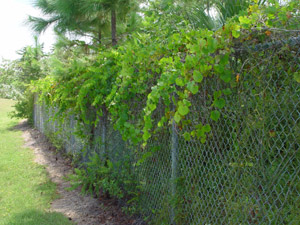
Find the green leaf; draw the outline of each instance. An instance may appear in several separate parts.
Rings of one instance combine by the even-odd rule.
[[[147,129],[151,129],[152,128],[152,124],[151,117],[150,116],[146,116],[144,117],[145,125],[146,130]],[[128,128],[132,126],[130,123],[126,122],[125,125],[126,128],[126,123],[129,124]]]
[[[202,129],[203,126],[201,122],[194,127],[197,129]]]
[[[127,122],[125,122],[124,125],[124,127],[129,128],[131,127],[131,124]]]
[[[219,74],[221,74],[225,72],[225,68],[224,65],[218,64],[217,63],[214,67],[214,70]]]
[[[227,54],[222,56],[221,55],[220,63],[219,64],[224,66],[228,64],[229,62],[229,55]]]
[[[220,116],[220,112],[215,110],[216,111],[212,111],[210,117],[211,119],[217,122],[219,120]]]
[[[175,82],[177,83],[175,84],[182,87],[183,85],[184,87],[184,83],[183,80],[181,78],[177,78]]]
[[[239,19],[240,23],[243,24],[250,24],[251,22],[251,20],[245,16],[240,16]]]
[[[183,116],[187,115],[189,112],[189,108],[185,105],[181,104],[178,109],[179,114]]]
[[[191,53],[195,53],[200,52],[200,46],[197,44],[195,44],[191,45],[193,44],[188,44],[187,47],[190,51]]]
[[[216,99],[222,96],[222,91],[218,90],[220,91],[214,91],[213,95],[214,97],[214,99]]]
[[[191,132],[191,136],[194,137],[195,137],[196,133],[196,131],[194,130]]]
[[[224,108],[224,107],[226,103],[224,99],[222,98],[218,99],[214,101],[214,106],[215,106],[220,109]]]
[[[195,70],[194,69],[193,76],[194,80],[199,83],[202,82],[203,78],[203,76],[199,71]]]
[[[203,137],[205,137],[205,133],[203,127],[199,128],[197,128],[196,133],[196,134],[198,138]]]
[[[191,102],[189,100],[185,99],[183,99],[183,104],[189,107],[190,105],[191,107]]]
[[[191,68],[194,64],[194,58],[192,56],[188,55],[187,55],[185,59],[185,68]]]
[[[220,79],[227,83],[231,81],[231,71],[227,70],[228,71],[223,71],[225,72],[220,75]]]
[[[238,38],[240,35],[240,31],[237,31],[233,30],[232,32],[232,36],[236,38]]]
[[[238,38],[240,35],[240,26],[239,25],[235,25],[233,28],[232,32],[232,36],[235,38]]]
[[[206,124],[203,128],[204,132],[208,133],[209,132],[211,131],[211,126],[208,124]]]
[[[109,160],[105,161],[107,162],[108,168],[113,168],[113,163]]]
[[[295,73],[294,74],[294,78],[296,82],[300,83],[300,72],[299,71]]]
[[[145,131],[143,135],[143,140],[146,141],[151,137],[151,134],[147,131]]]
[[[188,90],[192,92],[194,94],[196,94],[197,93],[199,89],[197,85],[196,85],[194,81],[190,82],[187,84],[187,86]]]
[[[177,112],[176,111],[174,118],[175,122],[178,123],[180,122],[181,118],[180,114]]]
[[[210,65],[202,64],[204,65],[200,65],[200,72],[204,73],[212,69],[212,66]]]
[[[223,90],[224,95],[231,95],[232,93],[231,89],[227,88]]]
[[[150,104],[148,105],[151,111],[154,111],[155,110],[157,106],[154,104]]]
[[[207,41],[207,47],[209,52],[214,52],[217,48],[218,43],[216,39],[211,37],[209,37]]]
[[[189,132],[185,132],[183,136],[186,141],[190,141],[191,137],[191,136]]]

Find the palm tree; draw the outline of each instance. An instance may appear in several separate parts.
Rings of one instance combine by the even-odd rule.
[[[117,21],[122,21],[130,10],[137,8],[137,1],[127,0],[51,0],[35,0],[35,7],[39,8],[48,19],[30,16],[28,21],[35,32],[40,33],[46,30],[50,25],[54,25],[54,29],[59,33],[71,32],[83,36],[89,36],[100,43],[102,38],[102,33],[106,32],[109,22],[110,24],[112,45],[115,46],[117,43]],[[118,13],[119,18],[116,17]]]
[[[87,15],[91,16],[100,11],[105,12],[107,16],[108,15],[110,14],[111,31],[111,38],[112,44],[114,47],[117,43],[117,21],[121,21],[125,19],[124,17],[133,9],[137,9],[138,1],[126,0],[86,0],[83,8],[83,12]],[[117,13],[120,17],[121,18],[117,18]]]
[[[173,2],[174,12],[178,15],[178,11],[180,11],[185,19],[188,20],[194,29],[201,28],[206,28],[210,30],[214,30],[219,28],[223,26],[229,18],[231,18],[237,15],[242,11],[246,10],[250,5],[252,1],[246,0],[175,0]],[[267,0],[259,0],[257,4],[264,4]]]
[[[82,9],[86,4],[84,0],[52,0],[54,1],[46,0],[35,0],[34,6],[41,10],[42,12],[47,18],[44,18],[29,16],[28,22],[31,26],[33,30],[39,34],[43,32],[48,29],[50,25],[54,25],[54,30],[58,33],[63,34],[67,32],[70,32],[80,36],[88,36],[92,38],[95,42],[101,43],[102,32],[107,24],[107,19],[104,13],[100,10],[93,12],[92,18],[90,13],[88,17]]]

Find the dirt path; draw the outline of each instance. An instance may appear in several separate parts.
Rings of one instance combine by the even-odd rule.
[[[117,206],[113,200],[101,199],[103,200],[96,199],[89,196],[83,196],[79,190],[68,191],[64,189],[71,186],[69,184],[64,178],[68,174],[73,172],[69,162],[61,156],[55,153],[52,149],[53,149],[45,137],[41,133],[27,125],[26,121],[22,121],[17,128],[18,129],[23,131],[23,137],[25,140],[25,146],[33,149],[35,156],[35,160],[37,163],[45,166],[52,181],[56,183],[58,187],[57,191],[60,197],[59,199],[55,200],[52,204],[51,210],[54,211],[63,213],[65,215],[76,224],[81,225],[117,225],[138,224],[137,221],[129,218],[122,213],[121,209]]]

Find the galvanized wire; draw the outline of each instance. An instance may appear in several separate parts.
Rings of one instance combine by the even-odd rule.
[[[293,74],[300,71],[300,56],[298,38],[291,38],[286,42],[276,42],[275,47],[270,44],[236,51],[233,57],[231,66],[234,71],[234,81],[227,83],[206,78],[202,84],[200,93],[192,97],[192,107],[187,119],[191,121],[189,126],[179,127],[173,123],[153,135],[146,148],[135,147],[130,141],[123,141],[119,132],[114,129],[109,115],[101,117],[93,133],[93,141],[78,137],[74,132],[78,126],[88,135],[92,128],[76,121],[76,115],[70,115],[65,125],[52,120],[56,110],[54,106],[47,109],[36,102],[34,109],[34,123],[36,128],[43,132],[57,133],[63,126],[63,131],[60,137],[67,152],[79,155],[81,162],[87,162],[89,154],[96,151],[103,160],[108,159],[114,163],[121,165],[130,162],[141,191],[140,199],[138,205],[141,214],[151,217],[152,221],[158,224],[300,224],[300,84],[294,80]],[[221,111],[221,119],[216,123],[210,119],[213,91],[228,88],[234,93],[225,97],[226,105]],[[200,123],[210,123],[212,128],[205,143],[197,139],[186,141],[183,137],[183,133]],[[135,171],[135,162],[148,152],[152,153]],[[157,109],[153,117],[157,122],[164,113],[163,105]],[[88,149],[88,155],[81,155],[84,148]],[[287,48],[277,48],[280,44]]]

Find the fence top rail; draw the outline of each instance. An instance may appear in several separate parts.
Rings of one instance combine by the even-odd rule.
[[[300,36],[294,37],[294,36],[287,39],[278,40],[269,42],[262,43],[254,45],[249,45],[241,47],[235,47],[235,53],[238,55],[251,52],[256,52],[268,50],[273,49],[277,49],[281,48],[285,45],[287,45],[290,47],[300,46]]]

